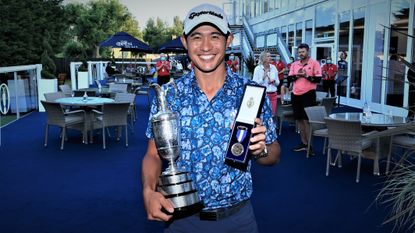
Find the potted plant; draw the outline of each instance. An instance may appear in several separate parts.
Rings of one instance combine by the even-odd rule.
[[[251,52],[248,57],[244,59],[244,62],[246,66],[250,77],[252,78],[253,73],[256,66],[255,57]]]
[[[51,56],[53,56],[53,51],[49,43],[50,36],[48,32],[49,31],[45,31],[45,35],[43,39],[43,45],[44,49],[40,59],[42,66],[41,77],[38,81],[38,93],[39,107],[39,111],[44,111],[43,105],[40,104],[40,100],[44,100],[44,93],[57,92],[58,88],[57,79],[55,75],[56,70],[56,66]]]

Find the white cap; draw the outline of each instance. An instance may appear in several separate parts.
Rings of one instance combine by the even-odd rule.
[[[230,31],[228,23],[227,18],[222,8],[211,4],[201,4],[191,9],[184,20],[184,34],[187,35],[195,28],[201,24],[205,23],[209,23],[214,25],[225,35],[231,32]]]

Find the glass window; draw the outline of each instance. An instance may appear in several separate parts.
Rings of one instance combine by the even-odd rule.
[[[339,51],[338,52],[338,81],[343,81],[339,84],[337,92],[341,96],[346,96],[347,90],[347,82],[349,62],[348,56],[349,46],[349,42],[350,20],[350,11],[346,11],[339,14],[339,18],[338,47]]]
[[[297,46],[302,43],[302,23],[297,23],[296,26],[296,35],[295,46]]]
[[[265,36],[258,36],[256,39],[256,47],[259,48],[263,48],[265,45]]]
[[[315,21],[316,25],[315,30],[315,37],[318,38],[322,38],[333,37],[334,35],[334,27],[336,14],[335,1],[331,1],[322,4],[317,7],[316,6]]]
[[[268,35],[267,36],[266,42],[267,46],[268,47],[273,47],[277,45],[276,36],[276,34],[270,34]]]
[[[276,4],[276,0],[269,0],[269,11],[271,11],[275,9],[276,9],[275,2]]]
[[[287,8],[288,4],[288,0],[281,0],[281,8],[283,9]]]
[[[403,107],[403,98],[405,75],[405,70],[406,66],[398,60],[398,56],[405,57],[407,56],[406,52],[407,48],[407,41],[408,37],[404,34],[408,34],[408,28],[409,10],[410,4],[409,0],[393,0],[391,3],[390,28],[391,26],[389,48],[388,69],[386,93],[386,104],[394,106]]]
[[[281,28],[281,35],[282,39],[287,46],[287,28],[288,27],[284,26],[282,27]]]
[[[294,45],[294,24],[292,24],[288,26],[288,47],[289,51],[293,52],[292,49],[292,48]]]
[[[313,21],[311,20],[307,20],[305,23],[305,38],[304,42],[308,44],[309,45],[313,44],[312,43],[312,35],[313,25]]]
[[[353,98],[360,99],[361,95],[361,86],[363,54],[364,25],[365,21],[365,8],[360,8],[353,11],[353,35],[352,60],[350,84],[351,84],[350,89],[350,97]]]
[[[270,0],[263,0],[263,12],[266,13],[269,11],[269,1],[272,1]]]
[[[385,28],[381,25],[387,25],[387,21],[383,15],[379,14],[374,19],[376,23],[375,38],[374,45],[375,43],[373,62],[373,74],[372,97],[372,102],[377,103],[381,103],[382,93],[382,82],[383,76],[382,71],[383,73],[384,51],[384,44]]]

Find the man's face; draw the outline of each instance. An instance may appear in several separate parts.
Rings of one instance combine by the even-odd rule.
[[[307,58],[308,56],[308,52],[306,48],[299,48],[298,51],[298,55],[301,60],[303,60]]]
[[[233,38],[232,34],[227,38],[223,35],[216,28],[209,25],[202,25],[197,28],[190,33],[187,38],[182,37],[182,42],[184,46],[188,50],[188,54],[195,68],[203,72],[210,72],[215,71],[218,67],[224,63],[225,55],[225,50],[230,44]]]

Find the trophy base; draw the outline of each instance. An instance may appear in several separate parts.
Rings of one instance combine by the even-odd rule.
[[[162,174],[159,179],[158,191],[162,193],[165,197],[171,201],[173,205],[175,210],[173,215],[178,217],[189,216],[194,214],[198,212],[203,208],[203,204],[199,198],[197,191],[194,186],[193,182],[190,178],[189,173],[185,172],[175,172],[177,173]]]

